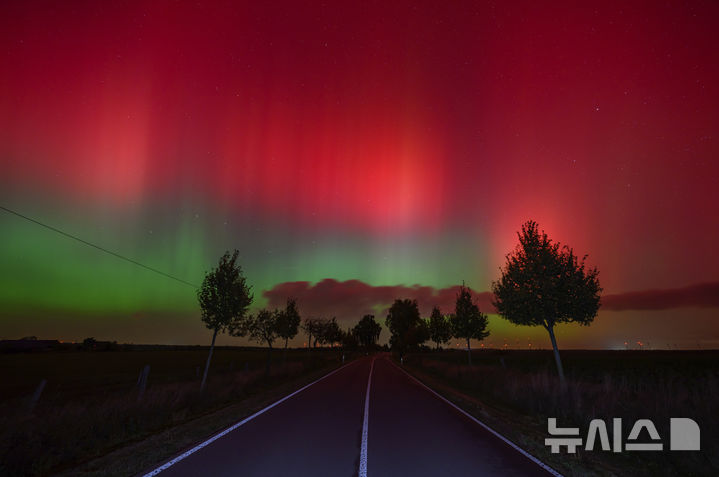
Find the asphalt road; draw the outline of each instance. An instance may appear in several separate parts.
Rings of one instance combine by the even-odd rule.
[[[520,475],[549,475],[540,466],[423,387],[386,359],[368,357],[353,362],[165,469],[158,475],[165,476],[293,476],[299,475],[349,477],[359,475],[365,403],[369,375],[372,368],[365,443],[367,476]]]

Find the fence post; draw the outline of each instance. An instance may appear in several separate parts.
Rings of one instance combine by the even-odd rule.
[[[32,412],[38,401],[47,383],[47,380],[43,378],[40,382],[35,391],[31,397],[29,403],[29,412]]]
[[[138,402],[141,401],[144,395],[150,370],[150,365],[145,365],[140,374],[138,381],[138,399],[137,397]]]

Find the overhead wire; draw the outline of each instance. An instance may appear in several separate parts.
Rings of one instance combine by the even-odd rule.
[[[8,208],[0,205],[0,209],[16,216],[69,238],[113,256],[155,273],[192,287],[197,289],[198,285],[189,282],[139,262],[133,259],[120,254],[88,241],[69,233],[47,224]]]

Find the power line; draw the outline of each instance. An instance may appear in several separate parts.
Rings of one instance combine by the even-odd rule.
[[[0,205],[0,209],[19,217],[48,229],[84,244],[123,260],[163,276],[174,280],[197,289],[199,287],[194,284],[173,276],[124,256],[112,251],[82,239],[78,237],[46,224]]]

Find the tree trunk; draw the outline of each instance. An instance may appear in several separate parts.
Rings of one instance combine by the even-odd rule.
[[[285,341],[284,351],[283,354],[283,366],[287,367],[286,366],[287,362],[286,360],[288,344],[288,338],[286,338]]]
[[[553,349],[554,356],[559,377],[561,385],[563,389],[566,383],[565,379],[564,372],[555,337],[553,329],[553,326],[545,326],[550,336],[551,341]]]
[[[272,346],[271,344],[268,340],[268,351],[267,358],[266,371],[266,375],[269,376],[270,369],[270,365]]]
[[[467,345],[468,359],[468,363],[470,367],[472,364],[471,355],[470,340],[471,339],[467,338]]]
[[[205,368],[201,384],[201,392],[204,391],[205,386],[209,368],[214,349],[215,341],[218,331],[216,328],[213,333],[210,351],[207,359]]]

